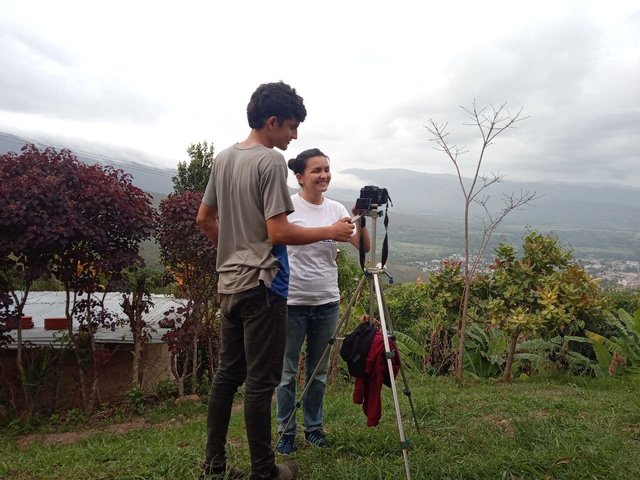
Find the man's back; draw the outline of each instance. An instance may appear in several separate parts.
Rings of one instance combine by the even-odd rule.
[[[257,286],[261,280],[270,285],[277,272],[279,264],[272,254],[272,246],[269,242],[265,220],[280,213],[290,213],[293,209],[286,183],[287,167],[281,154],[262,145],[243,147],[237,144],[221,152],[214,162],[212,178],[203,198],[203,203],[218,209],[220,231],[217,267],[219,275],[219,293],[236,293]]]

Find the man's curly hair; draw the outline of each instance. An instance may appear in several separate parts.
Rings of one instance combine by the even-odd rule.
[[[253,129],[258,129],[262,127],[267,119],[272,116],[276,117],[281,125],[286,119],[293,119],[303,122],[306,117],[306,109],[303,102],[303,98],[296,93],[296,89],[281,81],[276,83],[267,83],[260,85],[252,95],[247,108],[247,115],[249,126]]]

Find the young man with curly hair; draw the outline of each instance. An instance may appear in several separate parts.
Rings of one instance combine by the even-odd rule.
[[[271,443],[271,401],[274,390],[280,381],[286,337],[287,317],[288,266],[286,244],[299,245],[325,240],[347,241],[352,237],[354,227],[346,216],[328,227],[304,228],[288,222],[287,215],[294,210],[286,182],[287,168],[284,158],[274,147],[284,151],[292,140],[296,139],[298,126],[306,117],[306,109],[302,99],[293,88],[282,82],[261,84],[251,97],[246,111],[251,132],[245,140],[222,151],[215,159],[210,179],[197,216],[197,222],[218,250],[217,264],[221,314],[221,345],[219,365],[212,386],[208,408],[206,453],[204,478],[244,478],[245,472],[226,464],[225,446],[234,395],[240,385],[245,384],[244,415],[251,460],[251,480],[271,479],[292,480],[297,478],[298,466],[293,461],[277,465]]]

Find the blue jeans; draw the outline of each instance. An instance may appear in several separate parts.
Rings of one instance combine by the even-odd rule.
[[[298,370],[300,352],[305,336],[307,340],[307,347],[305,363],[306,379],[307,386],[311,376],[327,347],[337,325],[339,316],[339,302],[332,302],[316,306],[306,306],[292,305],[288,306],[288,332],[286,342],[282,378],[276,390],[277,418],[279,424],[278,431],[282,432],[291,414],[295,411],[296,395],[296,377]],[[302,401],[303,410],[304,428],[307,432],[322,429],[323,425],[323,400],[326,384],[330,356],[328,351]],[[296,422],[294,417],[287,428],[286,434],[296,434]]]
[[[206,468],[218,469],[226,464],[225,446],[234,396],[239,386],[245,382],[244,415],[251,460],[253,478],[268,478],[275,467],[275,457],[271,444],[271,403],[274,389],[280,382],[287,326],[287,312],[286,299],[274,294],[263,285],[241,293],[221,295],[221,344],[219,365],[212,383],[208,406],[206,459],[205,464]]]

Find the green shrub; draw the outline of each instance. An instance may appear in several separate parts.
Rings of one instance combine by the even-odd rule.
[[[176,398],[178,394],[178,388],[174,380],[168,379],[164,379],[157,382],[155,386],[155,391],[157,398],[161,401]]]
[[[144,412],[145,404],[145,395],[143,390],[139,386],[134,386],[125,392],[125,396],[127,399],[127,404],[133,413],[140,415]]]

